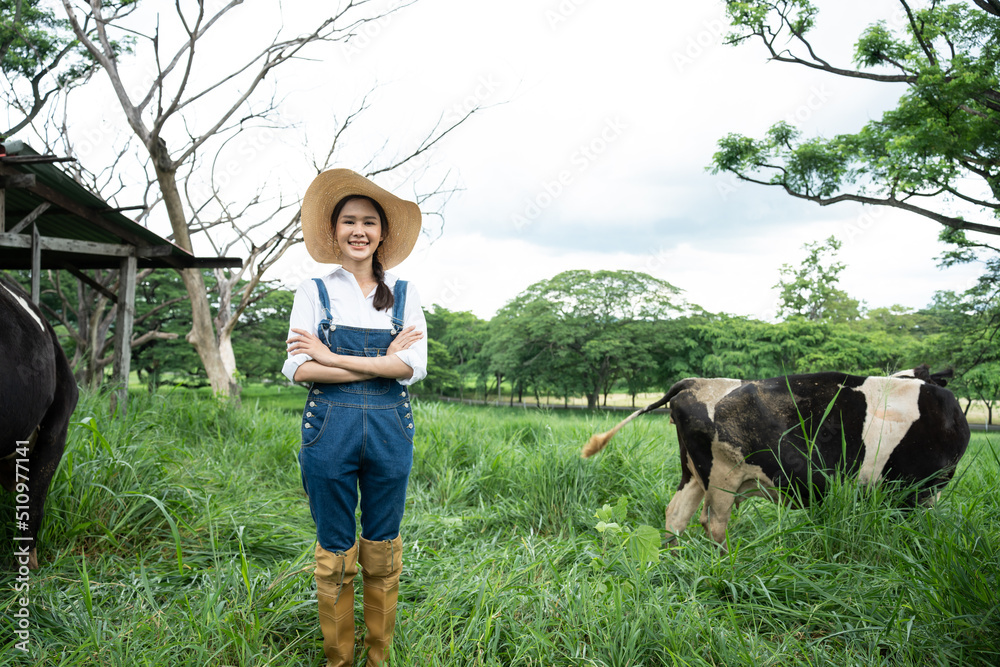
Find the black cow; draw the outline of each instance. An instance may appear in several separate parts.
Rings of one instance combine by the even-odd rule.
[[[723,547],[733,504],[743,497],[755,495],[778,500],[784,496],[800,507],[824,494],[831,472],[839,471],[868,485],[883,480],[917,484],[919,502],[930,505],[951,478],[970,438],[969,426],[955,396],[943,387],[947,373],[931,375],[925,366],[889,377],[866,377],[831,372],[785,376],[755,381],[691,378],[674,383],[663,398],[633,414],[606,433],[593,435],[581,452],[586,458],[601,450],[619,429],[639,415],[669,403],[672,422],[676,424],[681,464],[681,484],[666,510],[666,528],[674,540],[685,528],[704,499],[701,523],[712,538]]]
[[[69,421],[78,399],[78,390],[71,368],[52,328],[21,287],[0,279],[0,484],[14,495],[15,508],[12,514],[16,530],[14,553],[17,562],[32,569],[38,568],[35,539],[42,520],[48,487],[63,454]],[[12,517],[4,516],[0,520],[9,521]]]

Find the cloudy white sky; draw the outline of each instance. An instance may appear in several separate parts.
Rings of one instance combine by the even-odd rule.
[[[341,118],[375,85],[369,108],[348,137],[336,165],[357,168],[382,146],[379,162],[412,149],[439,117],[452,118],[477,104],[484,108],[442,142],[421,164],[428,170],[419,182],[376,179],[405,197],[447,171],[463,189],[447,204],[443,228],[436,218],[427,220],[431,233],[394,273],[417,282],[424,301],[487,317],[530,284],[569,269],[629,269],[647,272],[684,289],[686,299],[710,310],[772,318],[780,266],[803,259],[802,245],[834,235],[842,239],[843,289],[873,307],[892,305],[925,306],[937,289],[965,290],[976,276],[975,268],[936,269],[939,225],[918,216],[845,204],[825,208],[707,171],[718,139],[731,131],[759,137],[774,121],[791,120],[809,135],[851,131],[891,106],[902,89],[832,78],[807,69],[766,61],[763,47],[751,42],[737,48],[721,44],[726,27],[722,0],[695,2],[650,0],[508,0],[502,3],[464,0],[420,0],[361,32],[352,46],[328,49],[319,59],[286,67],[276,78],[284,117],[299,122],[306,149],[322,152],[336,117]],[[817,0],[821,11],[815,44],[832,62],[848,65],[853,42],[867,23],[897,15],[896,0]],[[284,140],[261,143],[258,158],[270,168],[269,183],[291,198],[304,191],[309,179],[302,148]],[[274,3],[247,2],[229,29],[241,42],[267,37],[274,25]],[[298,249],[273,274],[291,283],[324,271]],[[327,4],[282,3],[285,23],[306,23]],[[252,184],[260,174],[242,168],[238,177]],[[399,0],[378,1],[374,5],[390,6]]]

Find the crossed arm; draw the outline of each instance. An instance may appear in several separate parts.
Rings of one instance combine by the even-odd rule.
[[[399,358],[395,353],[407,349],[423,337],[423,333],[410,326],[399,333],[388,348],[385,356],[377,357],[366,357],[336,354],[320,341],[316,335],[302,329],[291,329],[296,334],[287,339],[288,351],[293,354],[308,354],[312,359],[301,364],[295,372],[294,381],[302,382],[342,383],[381,377],[396,379],[406,379],[412,377],[413,369]]]

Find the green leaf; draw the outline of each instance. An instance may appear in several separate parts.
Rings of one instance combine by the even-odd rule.
[[[630,533],[627,546],[629,556],[635,561],[642,563],[654,563],[659,561],[659,552],[662,538],[659,529],[646,525],[639,525]]]

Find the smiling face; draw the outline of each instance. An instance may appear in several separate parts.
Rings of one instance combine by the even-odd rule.
[[[344,263],[365,263],[370,261],[383,237],[383,224],[378,211],[370,200],[362,198],[353,198],[345,202],[340,209],[334,227],[334,239]]]

